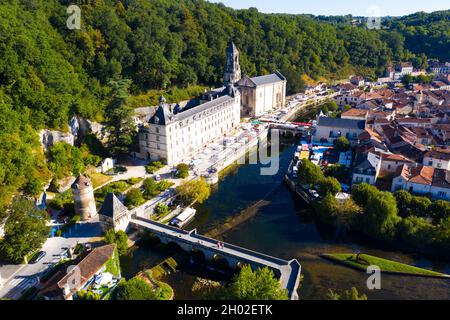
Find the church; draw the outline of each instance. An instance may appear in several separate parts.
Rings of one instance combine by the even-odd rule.
[[[249,117],[260,116],[273,110],[279,109],[284,107],[286,103],[286,87],[287,81],[285,77],[278,71],[272,74],[251,78],[247,76],[241,77],[241,70],[239,62],[239,52],[235,44],[231,42],[226,51],[227,60],[224,77],[224,81],[225,85],[232,83],[241,93],[241,117]]]
[[[178,104],[170,106],[162,96],[159,105],[155,113],[146,124],[142,125],[139,130],[140,158],[155,161],[160,161],[170,165],[176,165],[190,159],[203,149],[206,144],[220,137],[225,137],[239,127],[241,117],[258,116],[268,111],[285,106],[286,80],[279,72],[269,75],[255,78],[241,77],[241,70],[239,60],[239,52],[232,41],[226,49],[226,65],[224,75],[224,86],[205,93],[197,99],[193,99],[182,107]]]

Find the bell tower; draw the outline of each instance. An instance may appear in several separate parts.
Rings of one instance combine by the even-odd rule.
[[[227,87],[230,85],[233,85],[241,79],[241,70],[239,62],[239,52],[235,44],[231,41],[228,46],[226,50],[226,65],[224,75],[224,86]]]

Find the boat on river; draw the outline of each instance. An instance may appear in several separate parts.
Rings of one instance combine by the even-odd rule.
[[[192,208],[187,208],[187,209],[170,221],[170,225],[180,228],[182,228],[192,221],[194,218],[196,214],[196,210]]]

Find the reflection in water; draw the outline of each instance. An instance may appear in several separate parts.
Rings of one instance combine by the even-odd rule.
[[[413,277],[400,277],[389,275],[382,275],[382,290],[369,292],[366,286],[367,274],[323,260],[319,255],[323,253],[360,251],[400,262],[450,273],[450,264],[426,259],[394,251],[385,250],[375,245],[366,244],[358,239],[347,237],[337,237],[332,228],[312,222],[308,207],[293,195],[283,183],[283,178],[295,149],[294,143],[282,149],[279,174],[272,176],[260,176],[260,165],[248,165],[242,166],[222,181],[215,192],[205,204],[197,207],[198,212],[196,218],[188,228],[198,228],[200,233],[205,233],[235,215],[263,199],[265,200],[257,209],[257,213],[253,218],[223,236],[228,242],[282,258],[287,259],[297,258],[301,264],[304,278],[300,292],[301,299],[326,299],[327,289],[346,290],[354,286],[361,292],[366,293],[370,299],[450,299],[450,280]],[[175,288],[176,298],[181,299],[201,298],[190,293],[191,285],[200,271],[186,265],[180,272],[165,279]],[[130,274],[140,271],[144,261],[150,263],[149,259],[158,262],[165,256],[150,249],[140,248],[128,267]]]

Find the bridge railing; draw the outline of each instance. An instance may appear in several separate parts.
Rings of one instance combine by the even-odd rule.
[[[179,234],[188,235],[193,238],[202,241],[206,242],[212,245],[218,244],[218,240],[214,239],[201,235],[197,234],[194,232],[190,232],[171,226],[152,221],[141,217],[135,216],[134,219],[140,221],[144,223],[175,232]],[[225,248],[233,250],[242,253],[264,260],[268,261],[275,264],[283,265],[287,265],[290,263],[286,260],[282,259],[261,253],[248,249],[224,242]],[[194,242],[184,241],[184,239],[177,240],[187,243],[196,243]],[[172,235],[175,239],[177,237]]]
[[[261,253],[248,249],[227,243],[224,243],[224,247],[230,249],[249,255],[256,257],[263,260],[269,261],[276,264],[283,265],[287,265],[290,263],[286,260],[285,260],[268,255]],[[215,244],[219,241],[208,237],[196,234],[191,235],[191,236],[197,239],[204,241],[206,241],[212,244]]]
[[[168,225],[163,224],[147,219],[138,216],[134,216],[133,219],[136,220],[140,221],[144,223],[152,225],[169,230],[175,232],[186,235],[188,235],[190,232],[184,230],[179,228]]]

